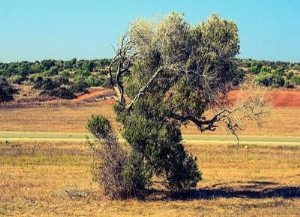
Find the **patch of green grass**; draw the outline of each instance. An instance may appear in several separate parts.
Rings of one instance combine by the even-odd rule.
[[[24,141],[28,142],[35,141],[43,141],[60,142],[65,141],[80,142],[84,142],[87,136],[92,139],[94,138],[93,135],[86,133],[75,133],[53,132],[20,132],[0,131],[0,137],[2,142],[17,141]],[[240,144],[247,145],[300,145],[300,137],[282,136],[240,136]],[[183,137],[185,143],[198,144],[236,144],[237,142],[236,138],[231,135],[212,135],[190,134],[184,134]],[[124,138],[123,140],[119,135],[120,142],[124,142]]]

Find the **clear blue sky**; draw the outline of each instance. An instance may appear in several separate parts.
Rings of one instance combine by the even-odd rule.
[[[220,17],[230,19],[236,22],[239,28],[239,33],[241,41],[241,48],[239,57],[244,58],[300,62],[300,0],[147,0],[29,0],[0,0],[0,62],[28,60],[32,61],[50,58],[59,59],[70,59],[74,57],[79,59],[108,58],[113,55],[112,45],[116,46],[119,38],[128,28],[131,22],[137,18],[151,18],[155,16],[160,16],[173,11],[184,13],[187,21],[194,25],[207,18],[211,12],[217,13]]]

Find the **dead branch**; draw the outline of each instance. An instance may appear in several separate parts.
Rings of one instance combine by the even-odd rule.
[[[127,34],[123,35],[120,42],[120,46],[116,53],[115,57],[111,60],[111,62],[109,66],[109,71],[110,83],[113,87],[117,94],[119,102],[124,105],[125,104],[124,91],[124,87],[122,83],[121,78],[122,74],[126,72],[129,72],[132,65],[130,58],[130,53],[132,48],[132,44],[128,41]],[[113,79],[112,70],[113,65],[117,63],[118,64],[116,74],[115,80]],[[133,58],[136,55],[132,55]]]
[[[200,132],[209,131],[215,131],[217,127],[216,123],[223,122],[231,134],[233,134],[236,138],[239,145],[239,140],[238,131],[243,130],[242,123],[244,120],[248,120],[255,121],[260,128],[261,126],[262,118],[269,113],[268,107],[262,98],[255,98],[257,97],[252,98],[250,97],[244,101],[244,103],[239,105],[232,109],[226,108],[222,109],[211,118],[207,120],[202,120],[193,116],[189,115],[184,115],[173,113],[169,114],[168,118],[172,118],[181,122],[182,123],[189,121],[193,122],[196,125]]]
[[[163,67],[159,67],[155,72],[153,75],[146,84],[146,85],[141,88],[137,94],[133,99],[130,104],[126,106],[126,107],[128,111],[132,108],[133,104],[135,104],[141,96],[145,94],[145,93],[149,88],[155,79],[156,78],[158,77],[159,73],[163,71]]]

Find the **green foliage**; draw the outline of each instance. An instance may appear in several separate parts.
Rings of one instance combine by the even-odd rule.
[[[84,62],[82,66],[82,70],[84,71],[91,72],[93,71],[95,66],[94,62],[86,60],[84,60]]]
[[[255,82],[259,85],[265,86],[268,87],[283,87],[285,83],[285,81],[283,77],[278,75],[279,74],[271,73],[261,73],[255,80]]]
[[[50,96],[59,97],[57,98],[66,99],[71,99],[76,98],[75,94],[69,89],[64,87],[58,87],[51,90],[46,91],[46,93]]]
[[[288,89],[293,88],[294,88],[294,83],[293,85],[290,81],[286,81],[285,85],[283,86],[286,88],[290,88]]]
[[[266,73],[271,72],[272,68],[271,70],[271,67],[267,66],[264,65],[264,67],[263,65],[260,71],[260,73]]]
[[[86,80],[78,80],[70,84],[70,90],[75,93],[85,92],[89,92],[85,89],[89,86],[88,85],[85,81]]]
[[[294,64],[293,68],[291,69],[296,70],[300,71],[300,64],[298,63],[299,64]]]
[[[143,195],[146,188],[146,187],[151,185],[151,175],[145,167],[143,155],[137,152],[133,151],[132,150],[128,158],[128,161],[125,166],[122,172],[123,181],[125,187],[126,197],[134,196],[138,196],[138,197]]]
[[[201,179],[201,173],[196,163],[196,159],[187,153],[182,143],[182,138],[180,128],[182,121],[173,117],[174,113],[187,117],[194,117],[201,120],[208,109],[219,100],[215,96],[220,93],[226,93],[233,81],[240,82],[245,74],[241,71],[236,71],[236,66],[233,60],[235,55],[239,53],[239,41],[236,24],[230,21],[224,20],[213,14],[207,21],[193,27],[183,20],[183,16],[177,13],[171,13],[157,23],[143,20],[139,20],[133,23],[129,32],[129,38],[134,51],[137,52],[128,76],[123,78],[126,94],[133,99],[139,93],[142,87],[147,87],[147,93],[137,100],[128,112],[126,107],[122,105],[114,106],[117,114],[117,120],[123,124],[123,136],[132,148],[132,152],[142,156],[140,163],[143,173],[153,175],[161,179],[166,187],[173,191],[194,188]],[[154,81],[149,85],[150,80]]]
[[[131,183],[136,184],[135,180],[130,179],[136,177],[134,174],[130,174],[127,172],[128,170],[126,165],[128,160],[128,156],[126,152],[123,148],[118,142],[116,137],[107,118],[101,115],[93,115],[89,121],[88,119],[87,127],[89,131],[93,133],[96,138],[100,140],[100,144],[96,144],[89,142],[87,142],[93,154],[94,158],[93,172],[95,180],[101,185],[103,186],[104,193],[108,196],[112,198],[121,198],[132,195],[131,188],[130,189]]]
[[[181,143],[182,138],[180,130],[178,125],[168,122],[164,113],[165,111],[162,104],[156,105],[156,108],[151,105],[147,109],[147,100],[137,106],[129,117],[119,112],[118,116],[122,120],[121,116],[125,117],[123,124],[124,124],[124,130],[123,135],[130,145],[133,151],[142,156],[144,160],[139,163],[144,167],[143,173],[148,174],[154,174],[158,177],[165,178],[164,185],[174,191],[195,187],[198,181],[201,180],[201,175],[196,164],[196,159],[193,158],[185,152],[184,147]]]
[[[21,75],[17,74],[12,76],[11,75],[10,79],[13,83],[17,84],[21,84],[26,78],[25,78]]]
[[[232,83],[235,87],[236,86],[242,83],[244,80],[245,73],[243,69],[239,68],[238,68],[234,71],[233,76]]]
[[[300,85],[300,75],[299,74],[295,74],[291,77],[290,81],[296,85]]]
[[[290,71],[289,73],[288,71],[287,78],[287,79],[291,79],[294,75],[294,73]]]
[[[87,85],[92,87],[95,86],[105,86],[105,85],[107,82],[107,80],[102,76],[91,74],[93,75],[88,76],[85,80],[85,81],[87,84]]]
[[[259,74],[261,70],[262,66],[262,65],[261,61],[253,61],[251,64],[251,73],[254,74]]]
[[[13,99],[13,94],[17,93],[17,90],[12,87],[9,83],[7,79],[3,77],[0,77],[0,102],[5,102],[12,101]]]
[[[276,77],[277,76],[281,77],[285,75],[284,68],[282,67],[277,67],[273,73]]]
[[[108,119],[105,116],[101,115],[92,115],[90,119],[88,120],[87,127],[91,133],[92,133],[99,139],[105,139],[109,137],[112,132],[112,128],[110,123]]]

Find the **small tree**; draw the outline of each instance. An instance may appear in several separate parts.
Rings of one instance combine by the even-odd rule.
[[[158,22],[153,22],[145,20],[139,20],[133,23],[128,33],[122,37],[119,48],[109,67],[110,81],[116,92],[118,102],[115,106],[118,121],[123,124],[123,136],[130,147],[129,154],[134,161],[127,160],[127,165],[123,174],[134,174],[137,179],[130,179],[135,190],[143,190],[153,176],[160,178],[164,186],[173,191],[184,190],[194,188],[201,179],[201,174],[196,163],[196,158],[187,153],[182,143],[182,138],[180,126],[191,122],[197,126],[200,131],[215,131],[217,127],[216,123],[220,122],[225,124],[232,134],[238,138],[237,132],[241,127],[241,121],[245,119],[259,120],[264,113],[264,101],[246,98],[242,104],[234,108],[226,108],[227,95],[235,75],[236,68],[234,60],[239,51],[239,41],[236,23],[224,20],[213,14],[207,21],[193,27],[183,20],[183,16],[173,12]],[[207,110],[212,110],[216,113],[211,117],[207,116]],[[126,101],[125,93],[131,101]],[[148,180],[144,182],[140,181],[136,184],[136,180]]]

